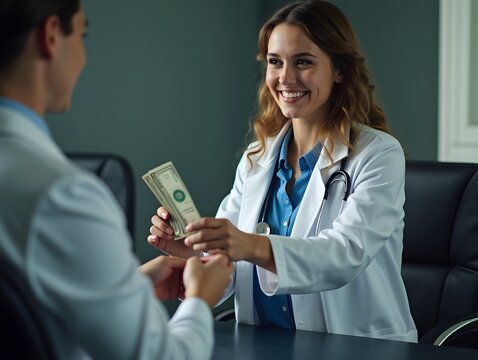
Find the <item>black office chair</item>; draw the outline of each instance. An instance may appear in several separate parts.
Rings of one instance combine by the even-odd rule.
[[[420,342],[441,345],[478,348],[478,164],[427,162],[409,161],[406,168],[404,245],[402,274],[407,290],[412,315],[416,324]]]
[[[235,321],[235,311],[234,307],[228,307],[230,308],[222,309],[222,308],[218,310],[213,309],[214,320],[217,321]],[[233,303],[232,306],[234,306]]]
[[[402,274],[407,290],[412,315],[416,324],[420,343],[478,348],[478,164],[466,164],[408,161],[406,166],[404,250],[403,255]],[[229,321],[234,320],[234,309],[221,310],[214,315],[216,320]]]
[[[97,154],[67,153],[67,157],[77,165],[97,175],[108,186],[123,210],[127,219],[128,229],[133,240],[134,238],[134,174],[128,162],[122,157],[118,155],[108,154]]]
[[[47,329],[43,326],[43,322],[38,313],[39,308],[33,295],[23,276],[18,271],[4,256],[0,256],[0,337],[1,341],[0,350],[0,359],[25,359],[50,360],[56,358],[52,345],[47,334]]]

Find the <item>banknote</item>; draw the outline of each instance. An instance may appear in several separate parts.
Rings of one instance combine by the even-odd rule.
[[[170,223],[174,230],[174,237],[176,241],[183,238],[188,234],[185,231],[185,226],[192,221],[200,218],[200,214],[193,201],[190,194],[175,167],[173,163],[170,161],[150,170],[141,177],[145,182],[164,208],[170,213],[171,217]]]

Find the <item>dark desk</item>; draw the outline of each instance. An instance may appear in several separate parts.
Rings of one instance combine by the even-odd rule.
[[[411,359],[422,360],[478,360],[478,350],[436,346],[423,344],[415,344],[395,341],[303,331],[291,331],[283,329],[245,325],[232,322],[215,322],[215,346],[213,359],[220,360],[235,360],[264,359],[271,360],[282,359],[357,360],[361,359],[372,360],[407,360]]]

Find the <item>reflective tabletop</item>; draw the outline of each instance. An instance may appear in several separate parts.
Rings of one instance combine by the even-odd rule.
[[[411,359],[422,360],[430,359],[437,360],[478,360],[478,350],[448,347],[441,347],[425,344],[419,344],[369,338],[284,329],[271,327],[252,326],[233,322],[223,322],[217,321],[215,325],[215,344],[213,359],[222,360],[231,360],[266,359],[270,360],[285,359],[319,359],[328,360],[343,359],[392,360],[396,359],[405,360]]]

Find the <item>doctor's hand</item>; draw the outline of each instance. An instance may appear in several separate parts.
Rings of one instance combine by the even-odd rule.
[[[144,264],[139,268],[141,272],[149,277],[153,284],[157,298],[164,301],[180,298],[184,298],[185,295],[185,291],[183,283],[183,271],[186,265],[186,260],[179,258],[162,255]]]
[[[221,253],[227,255],[232,261],[245,260],[251,262],[272,272],[276,272],[274,259],[270,242],[268,237],[261,235],[246,233],[239,230],[228,219],[220,219],[205,217],[190,223],[186,226],[185,230],[192,233],[185,238],[184,244],[190,247],[195,251],[207,252],[211,254]]]
[[[150,244],[168,255],[177,256],[183,258],[188,258],[192,256],[197,256],[201,257],[203,255],[201,252],[195,251],[184,245],[184,240],[174,240],[174,231],[170,224],[170,215],[164,207],[157,208],[157,213],[151,218],[152,225],[150,228],[150,234],[147,239]]]

